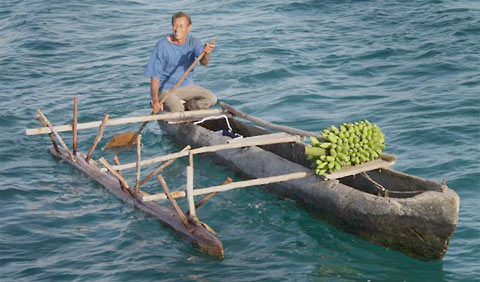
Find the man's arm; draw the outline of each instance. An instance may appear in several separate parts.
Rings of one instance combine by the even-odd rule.
[[[160,82],[158,78],[152,77],[151,78],[151,95],[152,101],[151,106],[154,112],[156,113],[163,110],[163,102],[161,105],[159,102],[159,88]]]
[[[208,66],[210,58],[210,53],[214,50],[215,46],[215,40],[212,41],[212,42],[205,44],[203,51],[205,54],[201,60],[200,61],[201,64],[205,66]]]

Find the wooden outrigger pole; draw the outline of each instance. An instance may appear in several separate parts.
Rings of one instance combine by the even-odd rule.
[[[210,109],[206,110],[202,110],[182,112],[166,113],[159,114],[155,115],[151,115],[121,118],[109,119],[106,125],[108,126],[129,124],[148,121],[171,120],[181,120],[191,118],[202,117],[219,114],[223,112],[221,109]],[[52,130],[46,125],[43,127],[26,129],[26,135],[32,135],[47,134],[52,133]],[[83,129],[98,128],[101,124],[102,121],[91,121],[93,122],[77,123],[77,129],[79,130]],[[52,127],[58,132],[68,132],[73,130],[73,124],[66,124],[64,125],[60,125]]]

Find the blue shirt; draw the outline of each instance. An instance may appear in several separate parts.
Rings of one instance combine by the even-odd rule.
[[[160,79],[160,85],[159,90],[170,89],[175,85],[194,61],[203,51],[203,45],[201,41],[187,34],[187,38],[185,43],[181,45],[175,44],[168,41],[166,36],[160,39],[156,44],[145,69],[144,74],[149,77],[154,77]],[[185,86],[193,84],[193,69],[187,76],[184,81],[180,86]]]

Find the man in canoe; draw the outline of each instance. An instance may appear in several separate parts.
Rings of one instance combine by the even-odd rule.
[[[165,105],[166,111],[175,112],[180,112],[186,110],[194,110],[207,109],[216,103],[217,99],[215,95],[209,90],[194,84],[193,81],[193,72],[188,73],[184,80],[180,85],[176,85],[181,79],[184,74],[195,61],[195,59],[201,57],[200,63],[205,66],[209,65],[210,55],[215,46],[213,41],[204,45],[197,39],[189,34],[192,24],[190,16],[184,12],[178,12],[173,14],[172,19],[172,29],[173,33],[159,39],[154,48],[147,65],[144,74],[151,78],[151,105],[154,112],[163,111]],[[160,102],[165,99],[164,104]],[[173,92],[168,95],[168,91]],[[173,88],[174,91],[169,91]]]

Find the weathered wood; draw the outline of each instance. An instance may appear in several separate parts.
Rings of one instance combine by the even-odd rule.
[[[190,150],[189,152],[189,167],[190,165],[193,169],[193,154]]]
[[[397,159],[396,155],[392,155],[383,153],[381,154],[379,159],[374,160],[364,163],[352,166],[347,166],[343,167],[337,171],[333,172],[329,174],[322,175],[327,179],[337,179],[357,174],[374,170],[388,167],[394,165]]]
[[[57,153],[60,153],[57,142],[55,140],[53,133],[50,133],[49,136],[51,140],[53,146]]]
[[[137,149],[137,160],[136,165],[137,169],[136,173],[136,177],[135,192],[138,193],[139,191],[140,176],[141,170],[141,139],[142,135],[140,134],[138,134],[136,139]]]
[[[115,165],[120,165],[120,163],[119,159],[117,155],[114,156],[114,161]],[[129,188],[127,187],[123,184],[121,180],[119,180],[119,184],[121,185],[122,189],[124,189]],[[122,174],[120,170],[118,170],[117,173],[123,178]]]
[[[296,135],[307,136],[311,136],[321,138],[322,136],[321,134],[294,128],[292,127],[275,124],[261,119],[244,113],[223,102],[220,102],[221,107],[229,112],[234,115],[239,117],[256,123],[262,126]]]
[[[113,176],[114,176],[121,182],[124,187],[130,187],[125,179],[114,169],[112,167],[102,156],[99,160],[110,172]]]
[[[158,157],[147,160],[142,161],[141,165],[147,165],[156,163],[168,160],[188,156],[190,151],[192,154],[196,154],[212,152],[222,150],[240,148],[252,146],[258,146],[272,144],[285,143],[296,142],[300,142],[301,138],[298,136],[288,136],[281,138],[263,138],[259,140],[255,139],[250,141],[248,138],[244,138],[244,140],[239,140],[238,142],[223,144],[208,146],[190,150],[189,152],[179,152]],[[133,162],[114,167],[116,170],[121,170],[133,168],[137,165]]]
[[[78,100],[76,96],[74,98],[74,102],[73,121],[73,147],[72,145],[73,155],[75,156],[77,152],[77,132],[78,114]]]
[[[299,179],[311,176],[314,174],[307,172],[295,172],[297,173],[292,173],[281,175],[269,177],[253,179],[254,180],[241,181],[223,185],[214,186],[206,188],[202,188],[194,189],[193,194],[194,196],[204,194],[215,192],[222,192],[238,188],[242,188],[251,186],[264,185],[272,183],[281,182],[292,180]]]
[[[101,123],[98,131],[94,141],[87,154],[86,161],[89,162],[92,156],[94,151],[98,144],[101,140],[103,136],[104,131],[107,124],[108,118],[109,120],[109,115],[107,114],[105,114],[103,119]]]
[[[163,200],[167,199],[167,198],[165,193],[156,193],[156,194],[145,196],[143,197],[143,201],[150,201]],[[195,205],[196,209],[200,206],[205,202],[216,194],[216,192],[213,192],[208,194],[197,203]],[[172,197],[177,198],[186,198],[187,196],[185,191],[174,191],[172,192],[171,193]],[[220,184],[222,185],[227,184],[233,182],[233,180],[229,177],[228,177]]]
[[[95,181],[101,185],[121,200],[129,204],[134,206],[148,215],[153,217],[160,221],[165,226],[171,229],[186,240],[191,243],[193,247],[197,248],[210,255],[222,258],[224,255],[222,243],[215,234],[210,231],[210,229],[202,225],[191,225],[193,232],[190,232],[176,215],[176,213],[172,208],[161,205],[155,202],[145,202],[141,200],[141,195],[137,195],[132,191],[128,189],[121,189],[117,179],[110,174],[100,172],[99,168],[92,164],[88,163],[84,160],[85,154],[78,152],[78,158],[76,162],[71,161],[66,155],[66,152],[60,148],[60,153],[58,153],[50,146],[49,151],[53,156],[62,160],[71,165],[78,170],[83,172]]]
[[[201,110],[180,112],[168,113],[164,113],[155,115],[137,116],[132,117],[111,119],[107,122],[107,126],[119,125],[136,123],[140,122],[160,120],[183,119],[198,117],[198,118],[217,114],[222,113],[222,109],[209,109],[207,110]],[[45,127],[26,129],[26,135],[48,134],[53,132],[49,127],[45,126]],[[101,125],[101,121],[92,121],[94,122],[78,123],[78,130],[82,129],[97,128]],[[67,124],[52,127],[58,132],[67,132],[73,130],[73,124]]]
[[[72,154],[63,140],[59,134],[55,129],[51,123],[39,108],[37,111],[37,117],[42,123],[42,124],[46,125],[55,136],[62,146],[63,148],[67,153],[69,157],[72,161],[75,161],[75,157]]]
[[[175,162],[176,159],[171,159],[162,164],[162,165],[153,171],[148,175],[141,181],[140,180],[139,186],[142,186],[152,178],[163,170],[174,162]],[[188,144],[187,146],[180,151],[180,152],[187,151],[191,148]],[[118,167],[119,165],[118,163],[118,165],[116,164]]]
[[[166,200],[167,198],[166,194],[164,193],[156,193],[148,196],[144,196],[142,199],[146,202],[161,200]],[[172,197],[177,198],[185,198],[186,196],[186,192],[184,191],[172,191],[171,193]]]
[[[190,232],[192,232],[192,229],[189,223],[187,218],[181,209],[176,202],[176,200],[172,196],[168,187],[164,179],[161,175],[157,175],[158,180],[160,181],[161,185],[165,192],[165,194],[171,203],[178,216],[184,225],[186,229]]]
[[[262,135],[247,137],[230,139],[229,138],[228,143],[235,143],[249,141],[249,142],[254,141],[256,142],[266,140],[272,139],[287,138],[293,136],[289,134],[284,132],[277,132],[279,133],[274,133],[270,134]]]
[[[193,180],[194,176],[193,166],[188,165],[186,171],[187,178],[186,189],[187,198],[189,209],[190,215],[194,217],[196,216],[195,206],[194,197],[193,190],[194,192],[193,186],[194,178]]]
[[[205,194],[209,194],[217,192],[224,192],[233,189],[242,188],[251,186],[264,185],[272,183],[281,182],[292,180],[299,179],[307,177],[314,175],[309,172],[296,172],[298,173],[293,173],[275,176],[243,181],[235,182],[227,184],[223,184],[215,186],[205,188],[201,188],[193,189],[192,195],[195,196]],[[149,196],[142,197],[144,201],[153,201],[162,199],[166,199],[166,195],[162,193],[159,193]],[[188,192],[186,193],[178,193],[175,197],[188,197]]]

